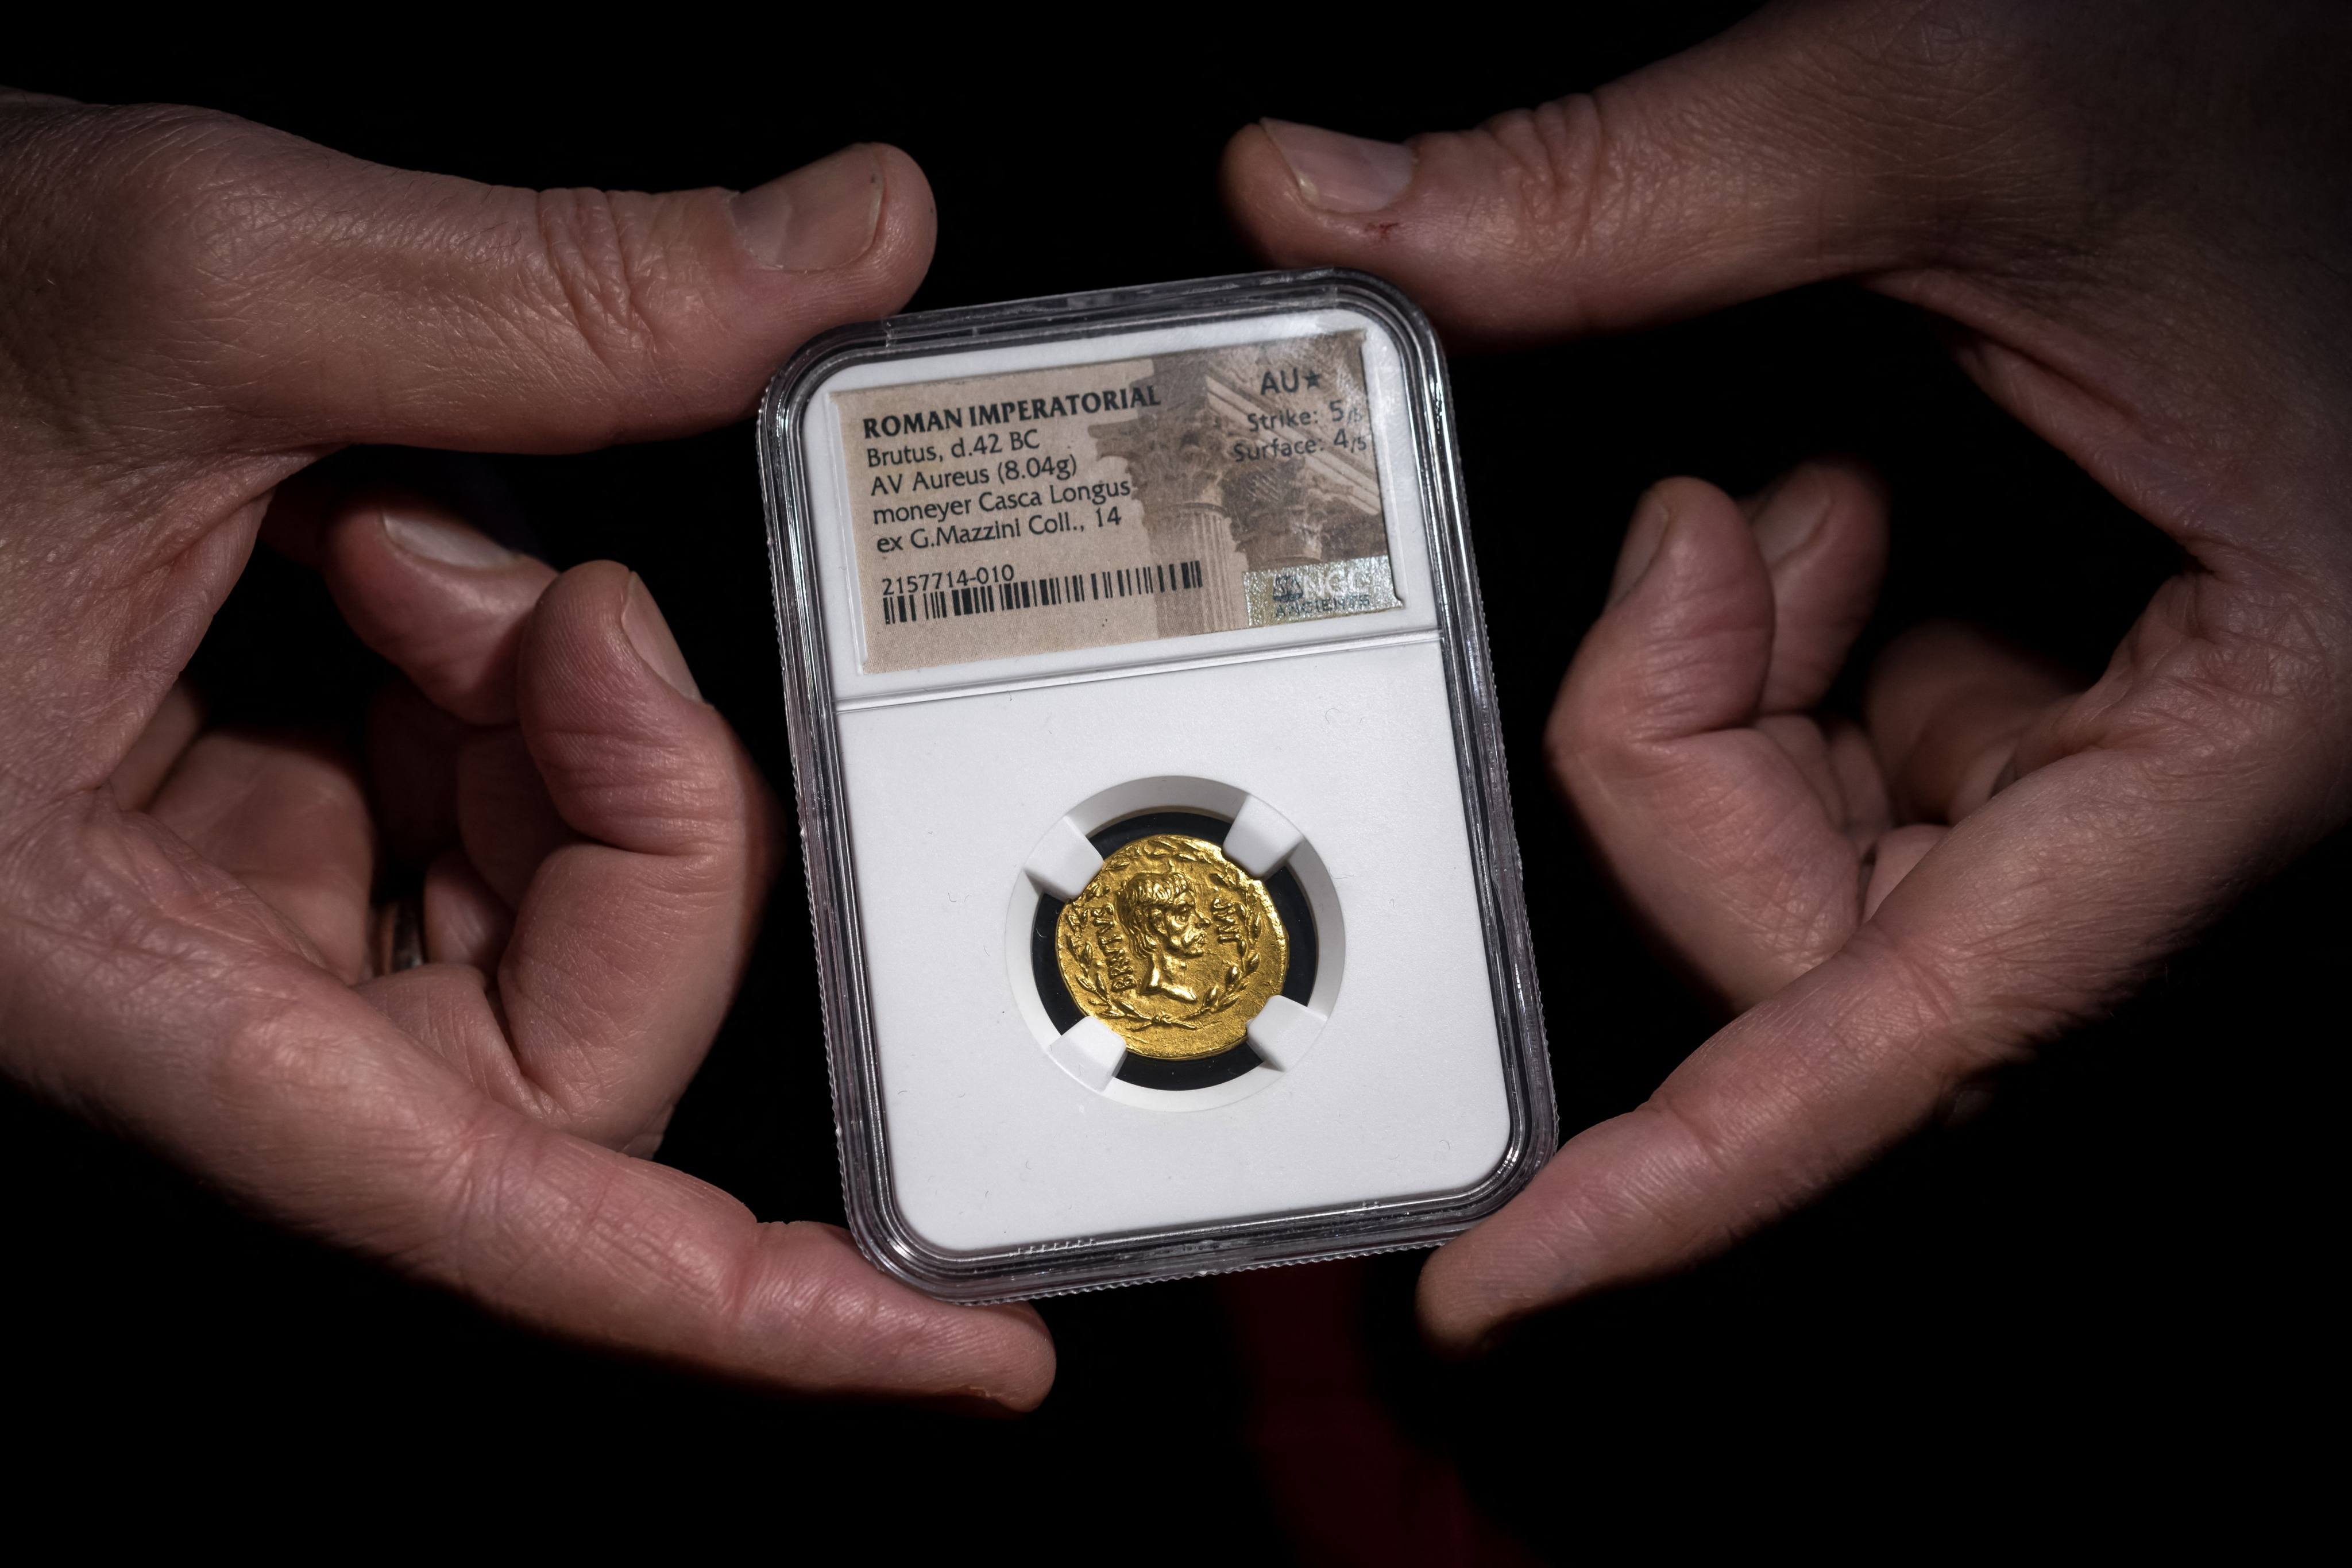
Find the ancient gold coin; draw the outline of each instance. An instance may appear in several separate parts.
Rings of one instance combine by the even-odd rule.
[[[1263,884],[1229,860],[1215,844],[1190,836],[1165,833],[1139,839],[1114,851],[1058,919],[1056,953],[1061,976],[1076,1005],[1114,1029],[1137,1054],[1170,1059],[1206,1058],[1239,1044],[1251,1019],[1282,989],[1288,968],[1288,935]]]

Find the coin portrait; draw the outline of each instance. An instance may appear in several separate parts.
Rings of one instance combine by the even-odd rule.
[[[1241,1043],[1250,1021],[1285,984],[1289,955],[1289,937],[1264,884],[1228,859],[1216,844],[1190,835],[1159,833],[1115,849],[1057,921],[1055,954],[1061,976],[1076,1005],[1117,1031],[1132,1052],[1155,1058],[1182,1060],[1215,1056]]]

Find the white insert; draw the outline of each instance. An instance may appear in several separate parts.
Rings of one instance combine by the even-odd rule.
[[[860,671],[856,584],[845,539],[840,443],[821,390],[805,429],[822,527],[816,531],[891,1181],[905,1222],[934,1247],[971,1251],[1446,1194],[1475,1184],[1503,1158],[1511,1128],[1398,356],[1379,322],[1348,310],[1316,312],[859,365],[829,384],[887,384],[1361,328],[1400,609],[1350,617],[878,675]],[[1114,1078],[1116,1034],[1094,1021],[1057,1032],[1037,999],[1027,942],[1039,889],[1066,900],[1100,863],[1071,813],[1079,802],[1131,796],[1126,810],[1204,809],[1234,821],[1228,852],[1257,874],[1289,862],[1318,910],[1318,986],[1307,1005],[1270,1004],[1250,1033],[1266,1065],[1212,1090],[1150,1091]]]

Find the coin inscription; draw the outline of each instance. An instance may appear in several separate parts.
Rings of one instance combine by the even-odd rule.
[[[1265,887],[1206,839],[1161,833],[1113,850],[1083,890],[1061,912],[1056,937],[1058,970],[1076,1005],[1111,1027],[1138,1054],[1168,1060],[1215,1056],[1240,1043],[1252,1018],[1283,988],[1288,966],[1288,936]]]

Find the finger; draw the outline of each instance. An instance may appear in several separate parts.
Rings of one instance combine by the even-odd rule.
[[[1902,829],[1884,840],[1885,864],[1869,892],[1873,919],[1836,954],[1727,1026],[1679,1067],[1642,1108],[1589,1129],[1569,1142],[1513,1205],[1434,1258],[1422,1279],[1421,1311],[1433,1339],[1454,1349],[1472,1349],[1504,1324],[1549,1304],[1691,1264],[1807,1201],[1920,1124],[1968,1081],[2010,1060],[2131,984],[2145,958],[2175,934],[2196,880],[2242,853],[2228,832],[2206,835],[2174,806],[2151,797],[2133,762],[2114,755],[2075,758],[2081,769],[2030,802],[2005,797],[1957,829]],[[2165,850],[2138,861],[2114,857],[2105,831],[2122,831]]]
[[[1400,284],[1449,329],[1474,338],[1626,328],[1834,276],[1925,262],[1943,232],[1927,216],[1960,211],[1961,179],[1901,178],[1905,167],[1968,170],[1967,147],[1987,137],[1984,98],[1929,32],[1895,8],[1775,7],[1708,43],[1592,92],[1496,118],[1475,131],[1421,135],[1396,145],[1270,120],[1238,132],[1222,168],[1227,203],[1244,234],[1277,264],[1361,267]],[[1911,142],[1945,143],[1941,156],[1914,157]],[[1890,121],[1886,102],[1905,102],[1907,115]]]
[[[471,725],[509,725],[514,721],[514,653],[525,621],[556,573],[545,563],[506,549],[455,516],[414,497],[376,497],[347,506],[322,527],[318,553],[323,579],[356,636],[400,668],[434,705]]]
[[[375,776],[406,843],[437,849],[453,826],[478,872],[471,884],[509,907],[519,902],[545,855],[576,837],[556,812],[515,721],[516,658],[526,622],[556,574],[543,563],[505,549],[457,518],[411,497],[373,497],[341,508],[318,529],[316,554],[323,578],[356,634],[397,667],[430,707],[422,712],[396,689],[381,702],[373,734],[383,755]],[[503,931],[507,917],[455,898],[446,876],[442,901],[454,917],[462,910],[469,933],[449,955],[478,952],[490,930]],[[427,879],[428,928],[434,900]]]
[[[90,222],[36,229],[13,260],[25,275],[51,280],[61,319],[125,352],[95,356],[108,374],[175,385],[186,418],[229,422],[248,437],[289,448],[363,441],[483,450],[567,451],[705,428],[747,414],[768,374],[802,341],[830,325],[887,314],[909,296],[929,258],[934,222],[929,190],[912,161],[890,147],[856,145],[743,194],[711,189],[669,194],[521,190],[384,168],[223,114],[153,109],[60,111],[46,124],[30,178],[75,192]]]
[[[287,739],[215,731],[193,744],[152,801],[151,814],[208,859],[250,889],[296,932],[314,960],[348,984],[367,973],[369,894],[373,868],[373,841],[363,794],[350,763],[321,747]]]
[[[1601,616],[1592,626],[1571,666],[1550,735],[1556,756],[1571,763],[1612,751],[1667,743],[1748,723],[1756,714],[1773,641],[1775,615],[1769,574],[1737,502],[1703,480],[1678,479],[1661,482],[1643,496],[1629,526]]]
[[[425,864],[458,837],[457,784],[461,749],[473,731],[457,718],[433,705],[411,682],[402,679],[386,682],[371,702],[363,733],[367,776],[384,856],[394,863],[410,867]]]
[[[498,982],[516,1055],[526,1073],[553,1099],[563,1124],[600,1140],[624,1144],[656,1132],[708,1046],[740,976],[761,910],[773,856],[773,802],[721,716],[702,700],[675,641],[641,580],[607,562],[576,569],[558,579],[533,615],[520,657],[521,731],[561,819],[583,840],[554,849],[538,868],[521,900]]]
[[[839,1233],[823,1226],[761,1224],[738,1202],[687,1174],[570,1138],[482,1097],[444,1064],[419,1051],[362,997],[253,935],[234,907],[235,887],[126,816],[100,856],[79,860],[80,844],[39,847],[40,869],[71,878],[86,898],[126,900],[142,918],[105,951],[115,985],[74,984],[94,955],[87,933],[19,942],[17,1005],[0,1050],[11,1071],[76,1104],[94,1105],[280,1221],[380,1258],[526,1323],[589,1342],[804,1393],[982,1400],[1025,1410],[1042,1399],[1054,1373],[1052,1342],[1033,1311],[1019,1308],[963,1309],[937,1302],[874,1271]],[[147,898],[166,881],[186,893],[158,909]],[[36,1052],[43,1043],[68,1037],[77,1050]]]
[[[353,990],[413,1040],[452,1068],[475,1089],[501,1105],[528,1108],[534,1103],[537,1093],[522,1074],[505,1041],[483,971],[462,963],[429,962],[368,978]]]
[[[519,908],[542,862],[562,847],[576,843],[580,837],[560,814],[522,731],[512,727],[470,734],[457,753],[457,808],[461,847],[485,885],[510,909]]]
[[[1859,724],[1838,717],[1823,721],[1830,766],[1843,812],[1843,830],[1858,849],[1867,848],[1893,826],[1892,810],[1883,773],[1866,731]]]
[[[423,941],[425,956],[432,963],[469,965],[487,973],[495,972],[511,931],[513,918],[510,906],[501,900],[464,855],[450,850],[436,858],[426,872],[423,891]]]
[[[1812,777],[1775,738],[1753,727],[1771,662],[1777,615],[1770,572],[1742,510],[1716,488],[1686,479],[1667,481],[1646,496],[1628,535],[1609,604],[1573,659],[1547,732],[1548,761],[1606,868],[1635,908],[1702,979],[1737,1006],[1775,991],[1843,942],[1856,917],[1859,890],[1854,846],[1843,836],[1845,809],[1824,805],[1834,776],[1817,734]]]
[[[421,1208],[398,1227],[432,1276],[460,1280],[505,1310],[572,1336],[823,1394],[875,1394],[984,1402],[1017,1410],[1034,1409],[1052,1383],[1052,1340],[1033,1310],[1021,1306],[964,1308],[936,1301],[876,1272],[838,1229],[816,1224],[760,1224],[734,1199],[682,1173],[579,1142],[509,1116],[484,1151],[435,1183],[441,1204]]]
[[[1926,1116],[1965,1064],[1990,1066],[1995,1053],[1959,1019],[1937,1012],[1938,993],[1921,989],[1898,958],[1882,950],[1869,955],[1852,945],[1727,1026],[1677,1068],[1642,1108],[1593,1126],[1569,1142],[1513,1205],[1432,1258],[1420,1283],[1420,1310],[1431,1338],[1450,1350],[1475,1350],[1499,1328],[1544,1306],[1680,1267],[1714,1252],[1812,1195]]]
[[[1812,709],[1826,696],[1876,604],[1887,553],[1886,499],[1882,484],[1857,463],[1826,461],[1803,464],[1748,506],[1758,546],[1770,574],[1775,623],[1769,661],[1759,702],[1761,713],[1788,713]]]
[[[1914,825],[1892,830],[1881,837],[1875,845],[1864,897],[1863,918],[1869,921],[1897,887],[1948,835],[1949,829],[1935,825]]]
[[[1971,627],[1938,622],[1912,630],[1890,645],[1873,668],[1864,700],[1868,725],[1899,816],[1913,821],[1956,823],[1989,800],[2016,758],[2020,739],[2063,703],[2075,689],[2054,667]]]
[[[116,803],[128,810],[143,810],[202,727],[203,703],[193,689],[183,679],[169,689],[150,722],[115,769],[110,783]]]
[[[1818,966],[1728,1025],[1679,1067],[1644,1105],[1574,1137],[1511,1206],[1435,1257],[1423,1273],[1419,1304],[1429,1334],[1444,1347],[1474,1350],[1506,1324],[1550,1304],[1681,1268],[1714,1253],[1813,1197],[1930,1117],[1969,1081],[2010,1060],[2127,981],[2165,898],[2131,887],[2103,847],[2080,835],[2059,836],[2026,853],[2041,880],[2017,874],[2018,853],[1987,814],[1962,830],[1905,828],[1886,837],[1867,898],[1874,921]]]
[[[1836,954],[1719,1032],[1673,1073],[1645,1106],[1582,1132],[1497,1216],[1437,1256],[1423,1277],[1422,1305],[1433,1336],[1461,1346],[1546,1303],[1687,1264],[1803,1202],[1916,1127],[1964,1084],[2113,1003],[2215,912],[2229,889],[2342,817],[2340,750],[2294,700],[2296,672],[2279,669],[2266,637],[2295,635],[2279,623],[2248,633],[2271,605],[2225,603],[2200,574],[2167,584],[2093,692],[2053,708],[2042,671],[1974,634],[1932,629],[1891,659],[1879,731],[1914,805],[1954,826],[1886,836],[1869,920]],[[2013,783],[1979,805],[1989,773],[2017,753],[2018,714],[2030,712],[2032,754]],[[1963,738],[1946,745],[1928,731],[1944,726]]]
[[[889,312],[910,294],[929,260],[934,222],[929,190],[912,162],[888,147],[856,146],[752,190],[646,194],[508,189],[372,165],[223,114],[152,107],[26,109],[10,114],[10,183],[0,194],[0,296],[37,300],[39,363],[73,370],[21,381],[19,489],[81,500],[44,512],[53,521],[114,515],[81,503],[92,474],[151,473],[165,489],[134,504],[140,529],[69,528],[67,544],[26,552],[0,622],[0,643],[46,650],[51,699],[0,714],[0,727],[38,740],[37,787],[68,793],[103,783],[121,761],[240,570],[272,488],[333,447],[358,442],[502,451],[568,451],[701,430],[749,413],[767,375],[812,332]]]
[[[1762,714],[1755,721],[1753,728],[1774,744],[1810,789],[1832,824],[1843,825],[1846,816],[1841,779],[1832,759],[1829,739],[1819,722],[1810,717],[1792,714]]]

